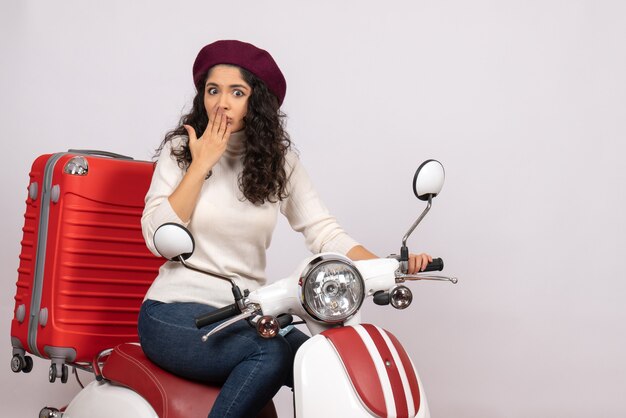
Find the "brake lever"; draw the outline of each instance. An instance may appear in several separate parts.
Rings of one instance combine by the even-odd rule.
[[[222,323],[214,328],[202,337],[202,341],[205,342],[209,339],[208,338],[221,330],[227,327],[240,320],[248,318],[256,313],[258,309],[253,305],[247,307],[239,314],[226,320]]]
[[[455,277],[452,277],[439,275],[435,275],[429,274],[430,275],[421,274],[423,275],[417,274],[412,275],[396,272],[396,281],[401,283],[407,280],[416,281],[420,280],[443,281],[448,281],[453,284],[457,284],[459,280]]]

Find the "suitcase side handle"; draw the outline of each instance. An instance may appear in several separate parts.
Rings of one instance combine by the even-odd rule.
[[[69,149],[67,153],[74,153],[91,155],[102,156],[118,159],[129,160],[133,160],[132,157],[106,151],[95,150],[77,149]]]

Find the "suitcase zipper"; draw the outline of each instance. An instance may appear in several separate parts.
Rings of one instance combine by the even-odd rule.
[[[35,260],[35,274],[31,302],[31,307],[28,334],[28,340],[29,350],[32,354],[46,358],[39,351],[37,347],[37,334],[39,322],[43,284],[44,267],[46,255],[47,236],[49,220],[50,200],[50,196],[52,188],[52,179],[55,165],[60,158],[68,153],[56,153],[46,162],[42,184],[41,204],[40,211],[38,239]]]

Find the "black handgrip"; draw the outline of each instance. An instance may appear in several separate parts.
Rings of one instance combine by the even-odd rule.
[[[439,271],[443,270],[444,266],[444,261],[440,258],[433,258],[433,261],[429,263],[423,271],[425,272],[434,271]]]
[[[236,304],[232,304],[208,313],[200,315],[195,318],[195,322],[198,329],[208,325],[218,322],[231,317],[237,315],[241,312],[239,308]]]
[[[390,296],[388,291],[383,291],[381,290],[374,293],[373,298],[374,303],[381,306],[389,305],[390,301]]]
[[[293,316],[290,314],[282,314],[277,317],[277,319],[279,323],[281,329],[284,328],[289,325],[293,322]]]
[[[92,155],[99,156],[103,156],[117,159],[132,160],[134,159],[132,157],[106,151],[95,150],[77,149],[69,149],[67,153],[74,153]]]

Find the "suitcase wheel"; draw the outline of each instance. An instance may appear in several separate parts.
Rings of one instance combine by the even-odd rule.
[[[29,373],[33,368],[33,360],[30,356],[26,356],[24,357],[25,361],[25,365],[23,369],[21,370],[25,373]]]
[[[56,381],[57,375],[57,369],[56,364],[52,364],[49,369],[49,381],[50,383],[54,383]]]
[[[29,356],[24,356],[19,354],[15,354],[11,360],[11,370],[16,373],[18,373],[21,371],[25,373],[29,373],[33,367],[33,359]]]
[[[58,373],[57,365],[58,364],[54,363],[50,366],[49,371],[49,381],[50,383],[54,383],[58,376],[59,378]],[[66,383],[68,381],[69,373],[68,366],[64,364],[62,365],[61,366],[61,374],[60,378],[62,383]]]
[[[69,375],[68,366],[64,364],[62,367],[61,380],[61,381],[63,384],[67,383]]]

